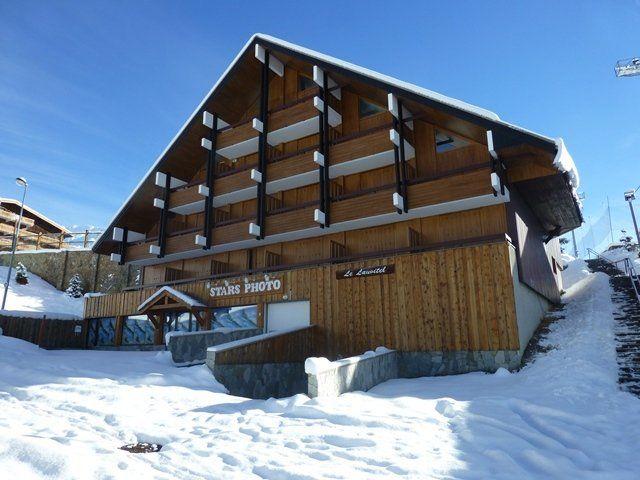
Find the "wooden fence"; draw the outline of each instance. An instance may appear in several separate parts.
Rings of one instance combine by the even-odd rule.
[[[90,248],[103,232],[86,230],[82,232],[52,233],[40,233],[21,230],[18,239],[17,250],[21,251],[28,250],[51,249],[76,248]],[[11,226],[11,231],[3,231],[0,227],[0,251],[4,250],[6,251],[11,250],[14,238],[13,226]]]
[[[24,318],[2,314],[0,317],[0,327],[4,336],[16,338],[33,343],[44,349],[82,349],[86,348],[86,343],[87,329],[88,324],[86,320],[66,320],[47,318],[46,315],[41,318]]]

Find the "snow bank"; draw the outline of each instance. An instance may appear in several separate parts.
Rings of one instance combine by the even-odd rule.
[[[66,320],[80,320],[83,318],[77,315],[65,313],[44,311],[14,310],[0,310],[0,316],[6,316],[20,318],[40,319],[45,317],[49,319]]]
[[[474,373],[454,376],[391,380],[365,393],[349,393],[336,398],[309,399],[305,394],[283,399],[252,400],[226,395],[206,367],[172,368],[165,352],[46,351],[22,341],[0,336],[0,468],[3,478],[201,478],[350,479],[393,478],[468,479],[472,478],[515,479],[586,478],[636,480],[640,469],[640,400],[618,389],[611,292],[606,274],[582,272],[567,287],[565,312],[551,326],[544,344],[552,349],[516,374],[498,370],[495,374]],[[161,452],[134,456],[117,449],[122,445],[139,441],[163,444]],[[570,263],[567,271],[583,269]]]
[[[306,374],[318,375],[325,371],[339,368],[339,367],[356,363],[364,359],[371,358],[393,351],[382,346],[378,346],[374,351],[368,351],[360,355],[334,361],[331,361],[323,357],[310,357],[306,359],[304,366]]]
[[[591,274],[590,270],[585,261],[581,259],[576,259],[570,255],[565,253],[566,254],[562,254],[561,259],[564,269],[561,273],[563,285],[565,290]]]
[[[8,310],[21,312],[23,315],[27,312],[38,312],[40,317],[44,314],[51,315],[81,317],[83,312],[83,302],[82,298],[72,298],[55,288],[50,284],[29,271],[29,284],[25,285],[20,285],[15,282],[15,269],[14,269],[10,283],[8,295],[5,309]],[[8,271],[8,267],[0,267],[0,279],[5,280]]]

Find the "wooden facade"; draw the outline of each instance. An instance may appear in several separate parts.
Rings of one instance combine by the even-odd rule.
[[[121,317],[141,314],[137,307],[163,285],[170,285],[211,309],[258,304],[258,326],[268,328],[263,318],[268,305],[284,302],[309,302],[313,344],[308,349],[333,358],[357,354],[381,345],[405,351],[450,351],[521,350],[513,282],[520,282],[551,302],[559,301],[561,282],[552,266],[557,257],[557,235],[579,225],[581,218],[568,174],[557,169],[558,146],[553,141],[504,124],[485,111],[441,99],[329,60],[312,52],[293,49],[270,38],[253,37],[225,78],[221,79],[114,220],[93,249],[116,260],[145,266],[140,284],[121,293],[85,299],[85,318]],[[283,287],[277,291],[243,292],[241,286],[263,278],[279,279]],[[385,274],[340,279],[342,271],[383,268]],[[239,294],[214,295],[214,288],[238,284]],[[509,260],[515,254],[517,269]]]

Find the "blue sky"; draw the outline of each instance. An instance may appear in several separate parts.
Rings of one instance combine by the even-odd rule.
[[[12,179],[21,174],[30,180],[28,204],[67,226],[105,226],[120,205],[253,32],[268,33],[495,111],[503,119],[547,135],[563,137],[580,170],[585,200],[585,216],[595,219],[602,213],[607,194],[611,199],[614,229],[628,227],[628,212],[622,200],[622,191],[640,185],[640,78],[615,79],[612,69],[617,59],[640,55],[640,1],[440,2],[281,2],[267,8],[267,2],[69,1],[0,1],[0,197],[20,195]]]

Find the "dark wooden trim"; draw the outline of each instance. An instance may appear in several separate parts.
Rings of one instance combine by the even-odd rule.
[[[399,145],[399,155],[402,178],[401,185],[401,194],[403,198],[403,209],[404,213],[408,213],[408,209],[407,168],[404,141],[404,129],[403,110],[402,101],[398,99],[397,101],[398,105],[398,114],[399,118],[398,123]]]
[[[125,259],[127,243],[128,233],[128,229],[127,227],[123,227],[123,237],[121,242],[120,243],[119,247],[120,261],[117,263],[120,265],[124,265],[125,263]]]
[[[262,124],[262,130],[259,136],[259,148],[258,153],[259,171],[261,176],[261,180],[257,186],[257,224],[260,230],[257,239],[263,239],[265,235],[266,201],[267,164],[268,148],[268,144],[267,140],[268,134],[268,120],[269,114],[268,110],[269,88],[269,61],[270,55],[268,49],[265,49],[265,54],[264,63],[262,67],[261,80],[260,111],[260,120]]]
[[[208,189],[207,196],[205,197],[204,218],[203,235],[206,239],[206,243],[203,249],[208,250],[211,248],[212,242],[212,230],[214,213],[213,210],[214,182],[214,177],[216,165],[217,139],[217,126],[218,118],[217,114],[213,114],[213,127],[210,134],[211,150],[210,150],[207,158],[206,175],[206,182],[205,184]]]
[[[123,289],[123,291],[133,291],[147,288],[165,286],[172,286],[201,281],[214,280],[240,276],[283,271],[309,267],[319,265],[348,263],[366,260],[373,258],[393,256],[408,253],[417,253],[461,247],[465,247],[500,242],[508,240],[505,234],[494,234],[496,235],[482,236],[465,239],[439,243],[372,252],[367,254],[355,255],[347,257],[321,259],[312,261],[242,270],[233,272],[227,272],[220,274],[179,280],[172,282],[164,282],[128,287]]]
[[[166,172],[165,177],[165,182],[163,200],[164,204],[161,210],[159,230],[158,240],[160,251],[158,258],[164,257],[166,245],[168,213],[168,209],[170,193],[171,174]]]

